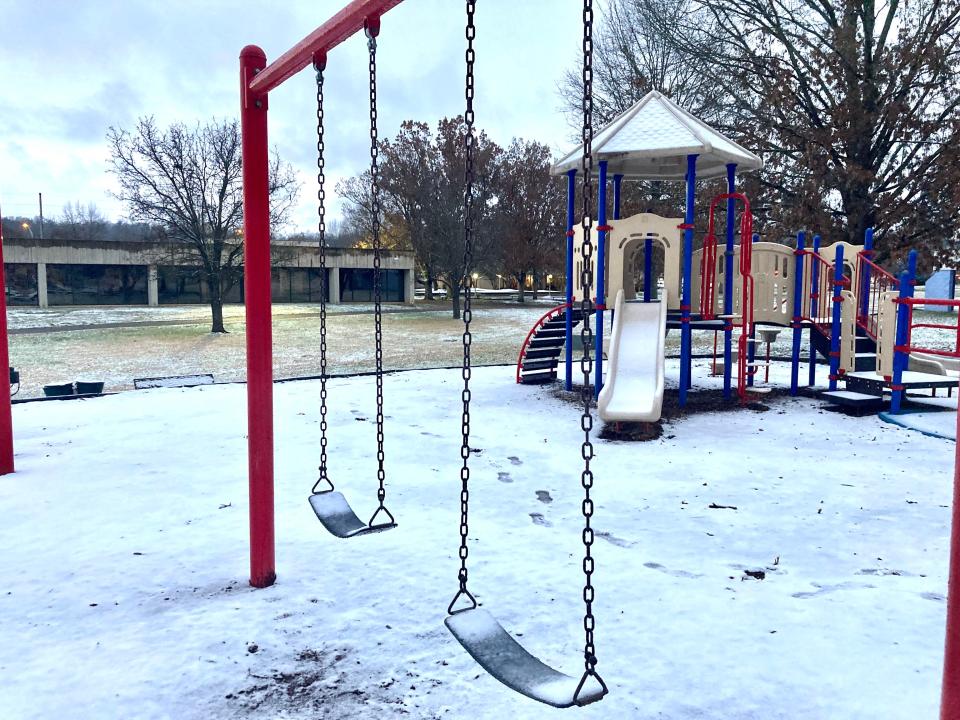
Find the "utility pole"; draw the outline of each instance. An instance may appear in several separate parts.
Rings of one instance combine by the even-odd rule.
[[[43,240],[44,236],[44,226],[43,209],[42,192],[38,193],[39,203],[40,227],[40,239]]]

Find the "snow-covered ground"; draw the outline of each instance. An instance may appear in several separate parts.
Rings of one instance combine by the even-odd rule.
[[[392,532],[338,542],[323,531],[306,502],[318,463],[319,382],[294,382],[276,386],[277,585],[261,591],[248,588],[245,393],[242,385],[134,392],[84,401],[16,405],[17,474],[0,478],[0,542],[5,578],[0,604],[0,714],[4,719],[53,718],[550,718],[561,713],[511,693],[480,670],[442,626],[447,604],[456,590],[459,480],[459,375],[458,371],[419,371],[388,376],[386,383],[388,505],[400,523]],[[610,695],[597,705],[567,712],[582,718],[911,720],[936,717],[940,677],[954,444],[881,422],[823,411],[814,399],[771,398],[769,412],[743,410],[690,416],[667,424],[662,439],[644,443],[596,441],[597,650]],[[470,587],[531,652],[574,676],[582,666],[578,408],[555,397],[550,389],[514,385],[511,368],[487,368],[474,373]],[[372,377],[331,381],[331,472],[363,518],[374,508],[375,474]],[[696,384],[715,386],[701,361]]]

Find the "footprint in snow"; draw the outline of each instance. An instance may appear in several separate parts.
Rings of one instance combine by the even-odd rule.
[[[869,568],[865,569],[862,569],[855,574],[859,575],[886,576],[906,576],[911,577],[915,574],[906,571],[884,568]]]
[[[595,533],[597,537],[601,538],[614,545],[620,547],[630,547],[636,543],[617,537],[606,531],[599,531]]]
[[[509,456],[508,459],[511,463],[512,465],[517,466],[522,465],[522,462],[518,457],[514,456]]]
[[[833,585],[820,585],[816,583],[810,583],[817,589],[814,591],[792,593],[791,597],[798,599],[805,599],[835,592],[835,591],[847,589],[871,589],[876,587],[872,585],[850,582]]]
[[[941,594],[932,592],[924,592],[920,593],[920,597],[929,600],[941,602],[945,601],[945,596]]]
[[[553,499],[548,491],[538,490],[536,493],[537,499],[541,502],[547,504],[552,503]]]
[[[652,562],[644,563],[644,567],[662,572],[665,574],[677,577],[694,579],[697,578],[702,577],[702,574],[697,574],[682,570],[671,570],[658,563]]]
[[[540,513],[529,513],[533,523],[536,525],[547,527],[552,527],[552,523],[548,520]]]
[[[505,472],[498,472],[498,481],[505,483],[513,483],[513,480],[509,473]]]

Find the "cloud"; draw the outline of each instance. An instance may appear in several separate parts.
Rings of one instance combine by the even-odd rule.
[[[274,59],[343,6],[347,0],[269,4],[247,0],[169,0],[83,0],[79,2],[0,0],[0,12],[9,31],[0,50],[0,64],[17,70],[6,77],[7,108],[0,116],[0,162],[6,170],[0,178],[0,200],[42,192],[61,201],[94,202],[111,217],[123,217],[123,209],[106,194],[112,182],[101,159],[106,151],[104,136],[108,126],[131,127],[139,116],[153,115],[160,124],[202,122],[238,116],[238,55],[243,45],[255,43]],[[502,144],[517,136],[535,138],[560,150],[568,145],[570,133],[560,109],[556,86],[565,68],[577,60],[581,34],[579,5],[551,0],[483,0],[477,10],[477,122]],[[449,0],[418,0],[401,4],[385,16],[378,49],[380,136],[393,137],[405,119],[423,120],[434,126],[439,118],[463,112],[464,52],[463,5]],[[327,174],[347,177],[361,172],[369,163],[367,49],[364,37],[356,35],[330,53],[326,82]],[[313,177],[316,160],[315,84],[311,70],[306,70],[271,93],[270,140],[306,179]],[[308,231],[315,217],[311,187],[305,186],[295,218]]]

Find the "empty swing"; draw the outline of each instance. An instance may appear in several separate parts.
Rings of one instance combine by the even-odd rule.
[[[320,522],[333,535],[340,538],[349,538],[390,529],[397,526],[394,517],[385,506],[384,431],[382,351],[382,293],[379,182],[378,178],[376,59],[376,39],[379,29],[379,19],[365,23],[364,28],[368,40],[370,79],[369,91],[370,103],[371,208],[374,252],[374,289],[376,416],[378,499],[379,504],[367,524],[361,520],[341,492],[336,491],[327,469],[327,386],[326,295],[329,290],[326,261],[325,214],[325,181],[323,87],[326,54],[314,56],[314,68],[316,72],[317,104],[318,198],[320,265],[325,287],[320,303],[321,351],[321,456],[318,479],[312,489],[309,501]],[[381,513],[386,517],[382,520],[377,520]]]
[[[583,216],[582,274],[583,352],[581,366],[584,376],[582,391],[583,407],[581,426],[584,432],[582,451],[584,466],[581,476],[584,498],[582,505],[585,526],[582,535],[585,551],[583,566],[585,581],[583,592],[585,611],[583,625],[585,633],[584,671],[579,680],[556,670],[542,662],[522,647],[489,612],[478,607],[477,601],[467,586],[469,495],[471,338],[471,272],[473,248],[474,114],[474,17],[476,0],[466,0],[466,71],[464,231],[463,388],[462,394],[461,499],[459,588],[448,608],[447,627],[469,654],[492,676],[508,687],[532,699],[561,708],[598,702],[609,690],[597,671],[594,638],[595,619],[593,615],[594,589],[592,582],[594,562],[591,552],[594,536],[591,524],[593,505],[590,495],[594,480],[590,462],[594,455],[591,441],[593,389],[591,381],[593,363],[589,350],[593,345],[593,334],[590,325],[590,291],[593,280],[590,208],[592,199],[591,177],[592,171],[592,0],[584,0],[583,19]]]

